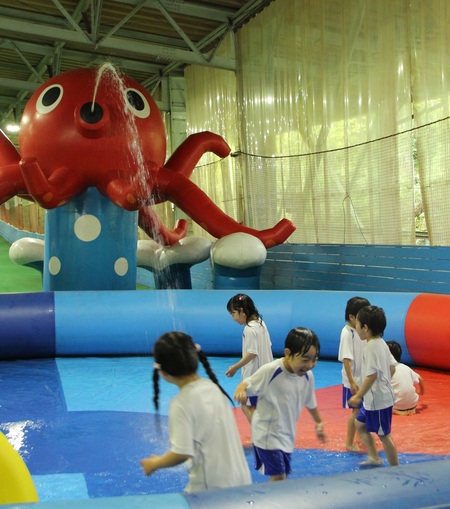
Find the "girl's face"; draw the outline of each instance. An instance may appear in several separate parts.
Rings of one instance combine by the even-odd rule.
[[[289,349],[284,350],[285,357],[284,358],[284,365],[286,369],[290,372],[298,375],[299,376],[303,376],[309,371],[314,368],[318,360],[317,351],[315,347],[311,346],[307,352],[301,354],[299,353],[292,355]]]
[[[240,310],[234,310],[230,312],[230,314],[233,320],[240,325],[245,325],[247,322],[247,317],[245,313],[244,313],[241,308]]]

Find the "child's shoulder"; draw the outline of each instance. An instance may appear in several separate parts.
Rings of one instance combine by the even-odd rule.
[[[346,338],[351,339],[353,338],[356,332],[356,330],[347,323],[342,327],[341,332],[341,340]]]
[[[260,366],[256,372],[256,373],[260,373],[265,375],[266,376],[270,376],[278,370],[283,370],[283,366],[282,359],[276,359],[271,361]]]
[[[249,327],[259,327],[265,325],[264,322],[261,318],[255,318],[246,323],[246,326]]]

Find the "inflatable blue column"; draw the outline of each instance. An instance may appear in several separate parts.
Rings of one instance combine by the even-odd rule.
[[[93,188],[89,188],[85,193],[64,206],[46,211],[43,291],[68,290],[136,290],[136,273],[137,227],[138,211],[127,211],[117,206]]]
[[[232,289],[236,291],[244,289],[260,289],[260,276],[262,267],[266,259],[267,251],[263,243],[257,238],[252,235],[245,233],[234,233],[217,240],[211,250],[211,259],[213,263],[213,285],[214,289]]]
[[[144,239],[138,241],[137,255],[137,266],[153,273],[155,287],[158,289],[192,289],[192,283],[190,270],[193,265],[200,263],[208,259],[211,245],[210,241],[200,237],[191,236],[181,239],[172,246],[165,246],[158,244],[154,239]]]

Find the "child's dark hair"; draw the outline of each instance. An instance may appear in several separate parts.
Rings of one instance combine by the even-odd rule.
[[[386,344],[387,344],[389,348],[391,353],[397,362],[399,363],[401,362],[402,350],[401,346],[398,342],[394,341],[387,341]]]
[[[285,348],[289,349],[292,356],[296,354],[302,355],[308,352],[311,347],[315,347],[317,356],[318,358],[320,351],[320,343],[317,335],[311,329],[300,327],[298,327],[290,330],[285,340]]]
[[[362,326],[366,325],[371,331],[374,336],[382,336],[386,327],[387,322],[386,317],[384,311],[381,307],[373,306],[367,306],[358,311],[357,318],[361,325]]]
[[[168,374],[175,377],[188,375],[196,373],[198,368],[198,361],[200,360],[209,378],[217,385],[224,395],[233,403],[233,401],[219,383],[215,374],[211,368],[206,355],[201,350],[200,346],[195,344],[192,337],[182,332],[174,331],[163,334],[156,342],[154,346],[153,353],[155,364],[153,375],[154,395],[154,404],[157,411],[159,408],[159,371],[162,370]]]
[[[227,308],[228,312],[238,311],[242,310],[245,314],[247,318],[247,323],[250,319],[250,317],[254,317],[259,320],[263,319],[262,318],[252,299],[248,295],[240,293],[230,298],[227,304]]]
[[[366,306],[370,306],[370,302],[365,298],[356,296],[349,299],[346,306],[345,311],[345,321],[348,322],[350,318],[350,315],[357,316],[359,310]]]

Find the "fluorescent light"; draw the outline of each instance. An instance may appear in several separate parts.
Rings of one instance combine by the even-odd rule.
[[[16,124],[9,124],[7,125],[6,126],[6,130],[9,132],[14,133],[19,131],[20,130],[20,126]]]

